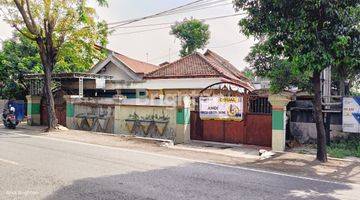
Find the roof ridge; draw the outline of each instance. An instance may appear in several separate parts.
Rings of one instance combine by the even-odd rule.
[[[196,52],[191,54],[190,54],[186,56],[182,57],[181,58],[176,60],[176,61],[171,62],[163,66],[162,66],[155,70],[146,74],[146,75],[150,75],[159,71],[166,68],[171,65],[175,64],[191,56],[192,56],[198,52]]]
[[[214,70],[218,72],[218,73],[227,77],[224,73],[219,70],[218,67],[213,64],[203,55],[197,52],[196,53],[199,57],[200,55],[200,59],[201,58],[214,69],[216,69]]]
[[[113,53],[126,57],[128,59],[139,62],[146,64],[152,65],[156,67],[157,67],[159,66],[150,63],[135,59],[120,53],[116,52]]]
[[[243,73],[232,64],[231,63],[231,62],[221,56],[213,51],[210,50],[210,49],[206,49],[208,50],[203,54],[209,54],[211,56],[223,65],[227,71],[228,71],[235,76],[239,78],[243,78],[247,80],[249,80],[248,78],[243,75]],[[227,65],[230,65],[230,67],[235,69],[237,71],[235,72],[232,70],[234,69],[229,69],[229,66]]]

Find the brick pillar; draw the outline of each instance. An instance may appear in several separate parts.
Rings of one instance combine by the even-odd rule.
[[[114,110],[114,114],[113,133],[118,134],[123,133],[123,131],[121,129],[121,124],[124,122],[121,119],[121,103],[124,98],[122,96],[116,95],[118,96],[114,96],[113,99],[115,105]]]
[[[74,129],[75,128],[74,123],[75,111],[75,107],[74,105],[75,99],[79,98],[79,96],[65,95],[64,94],[64,98],[66,102],[66,127],[70,129]]]
[[[31,126],[37,126],[41,125],[40,110],[41,97],[40,96],[36,96],[28,95],[27,97],[26,95],[27,101],[27,115],[28,117],[27,124]]]
[[[269,96],[269,100],[272,106],[272,150],[275,151],[284,151],[285,149],[286,135],[286,107],[287,105],[291,100],[292,93],[282,93],[280,94],[272,94]]]
[[[190,97],[184,97],[182,100],[180,106],[179,104],[177,108],[176,119],[176,125],[177,123],[176,130],[176,134],[175,143],[186,143],[190,142]]]

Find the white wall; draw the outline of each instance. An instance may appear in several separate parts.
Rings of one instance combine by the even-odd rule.
[[[144,82],[127,84],[121,83],[115,83],[111,84],[107,83],[107,89],[109,85],[112,89],[151,89],[149,90],[158,89],[201,89],[218,82],[221,82],[222,78],[183,78],[181,79],[154,79],[144,80]]]
[[[131,80],[133,79],[122,70],[113,63],[111,62],[109,62],[105,67],[106,70],[104,71],[105,72],[101,71],[97,74],[101,74],[110,75],[114,77],[114,79],[119,80]],[[124,65],[123,67],[125,67]]]

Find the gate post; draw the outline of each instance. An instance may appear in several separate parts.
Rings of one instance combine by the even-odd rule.
[[[79,96],[69,95],[64,95],[64,98],[66,102],[66,127],[70,129],[74,129],[75,128],[74,126],[75,108],[74,103],[77,98],[81,98]]]
[[[125,123],[122,120],[121,116],[121,112],[122,106],[121,108],[121,103],[124,98],[124,97],[120,95],[117,95],[113,97],[113,101],[115,105],[114,108],[114,117],[113,132],[114,134],[118,134],[123,133],[122,129],[121,128],[122,123]],[[129,134],[131,134],[130,132],[129,130]]]
[[[40,108],[41,96],[26,95],[27,103],[27,124],[31,126],[37,126],[41,125],[40,116]]]
[[[271,94],[268,99],[272,106],[272,150],[275,151],[284,151],[285,149],[286,135],[286,108],[287,104],[291,101],[292,94],[283,92],[284,93],[276,94]]]
[[[186,143],[190,142],[190,103],[191,105],[190,97],[186,96],[182,98],[184,99],[180,99],[180,105],[177,105],[176,122],[176,134],[175,143]]]

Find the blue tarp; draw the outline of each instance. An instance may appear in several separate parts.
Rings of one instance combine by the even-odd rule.
[[[8,104],[12,106],[15,108],[15,115],[17,120],[22,121],[24,119],[25,115],[25,105],[24,101],[19,100],[17,101],[13,101]]]

